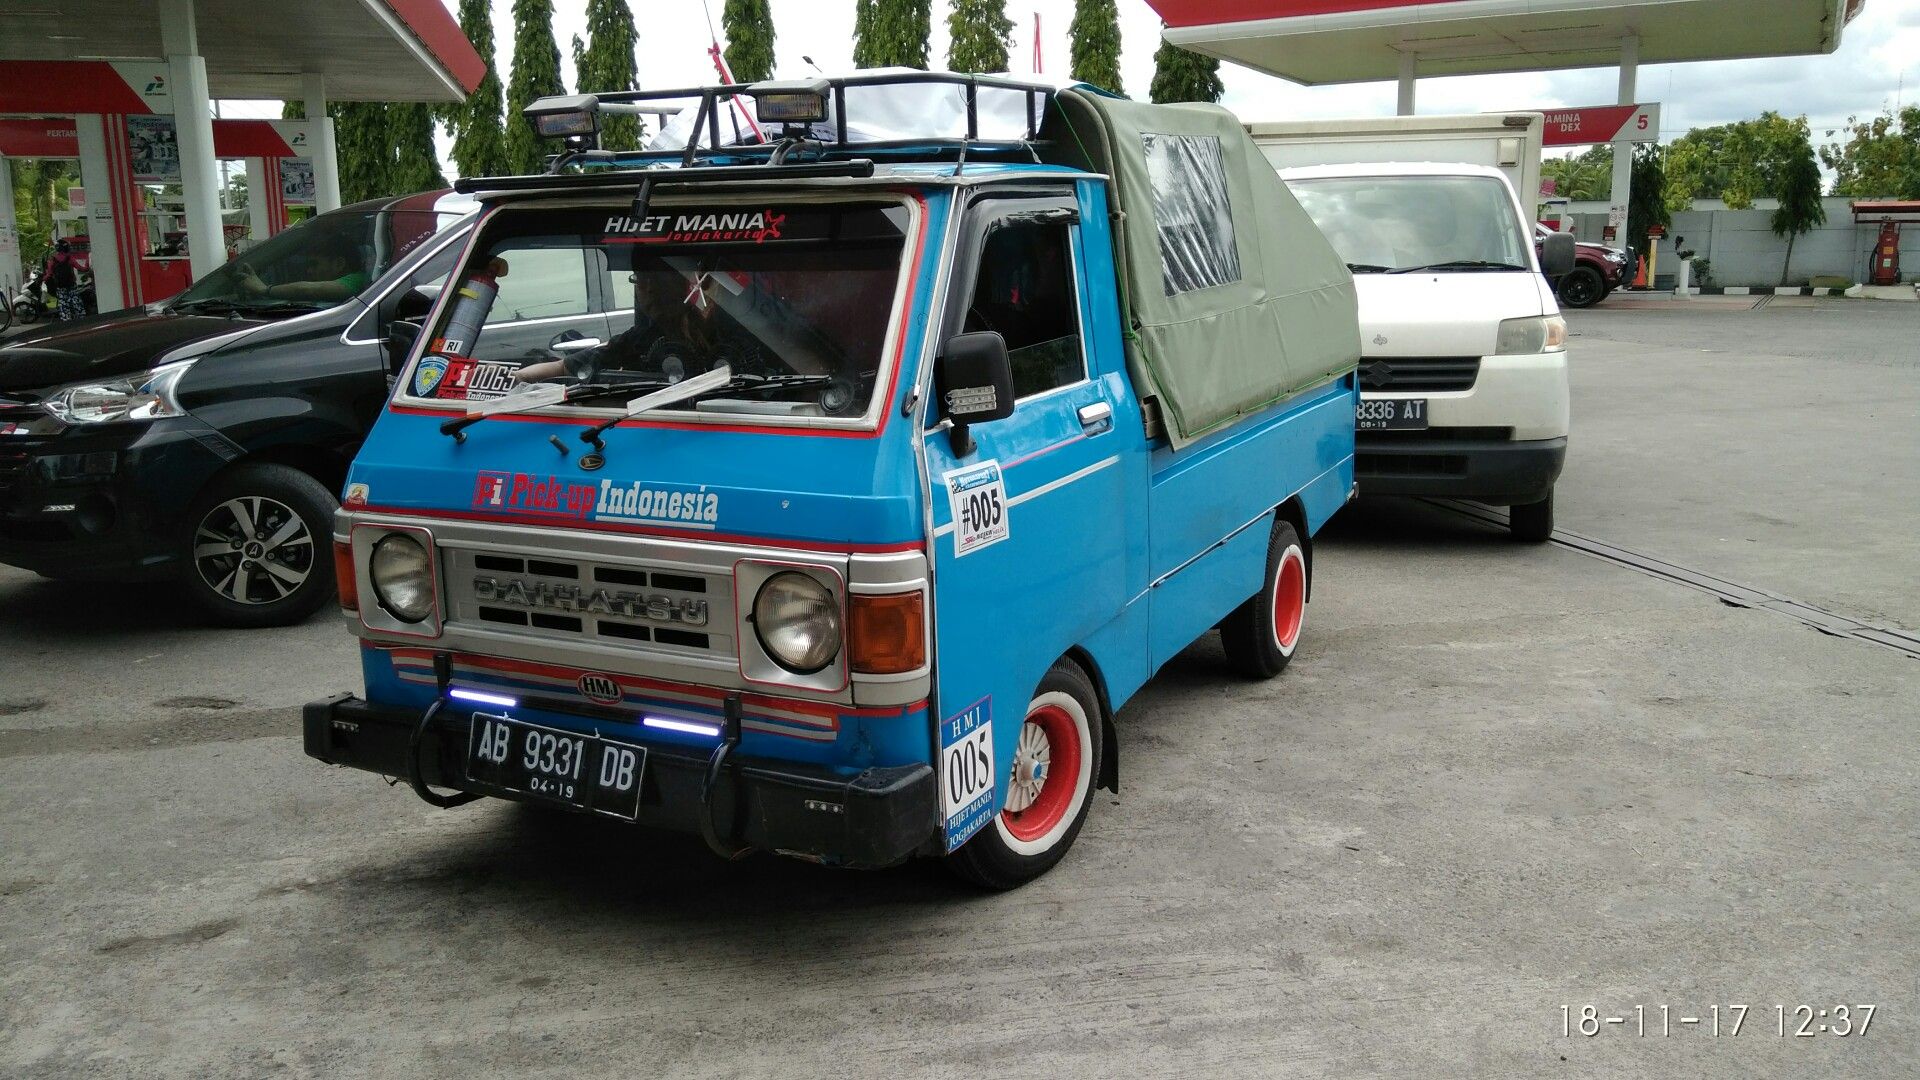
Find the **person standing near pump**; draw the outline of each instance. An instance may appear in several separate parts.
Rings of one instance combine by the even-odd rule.
[[[80,287],[79,268],[72,253],[69,241],[61,239],[56,242],[54,252],[48,256],[43,268],[45,281],[57,301],[59,320],[70,321],[84,317],[85,307]]]

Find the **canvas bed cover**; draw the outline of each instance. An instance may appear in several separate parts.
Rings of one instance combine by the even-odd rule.
[[[1057,90],[1041,134],[1048,158],[1111,176],[1118,216],[1115,231],[1123,303],[1129,320],[1127,359],[1136,388],[1157,405],[1161,429],[1177,449],[1290,396],[1353,372],[1361,355],[1353,277],[1230,111],[1207,103],[1156,105],[1116,98],[1084,85]]]

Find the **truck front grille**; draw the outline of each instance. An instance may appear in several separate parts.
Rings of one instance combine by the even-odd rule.
[[[1388,392],[1439,392],[1470,390],[1476,381],[1481,361],[1479,357],[1384,357],[1364,360],[1359,366],[1360,384],[1363,391]]]
[[[734,611],[731,577],[687,570],[550,555],[517,554],[442,546],[449,597],[448,624],[518,629],[529,635],[557,641],[589,641],[655,650],[672,655],[734,656]]]

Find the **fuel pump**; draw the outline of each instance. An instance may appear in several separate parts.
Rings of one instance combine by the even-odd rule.
[[[1877,286],[1894,286],[1900,283],[1901,272],[1899,255],[1900,237],[1900,226],[1898,222],[1888,220],[1883,222],[1879,237],[1875,244],[1871,261],[1870,284]]]

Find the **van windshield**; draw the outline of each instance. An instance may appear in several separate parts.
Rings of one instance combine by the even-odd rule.
[[[201,279],[169,304],[171,311],[303,312],[333,307],[363,293],[390,266],[438,228],[443,218],[427,211],[340,210],[319,215],[259,243]]]
[[[1421,270],[1465,272],[1493,270],[1522,271],[1531,269],[1530,248],[1504,182],[1489,176],[1410,175],[1288,179],[1289,188],[1354,274]]]
[[[767,201],[688,204],[657,201],[641,221],[626,207],[503,210],[489,219],[404,388],[415,397],[471,401],[524,393],[549,384],[569,386],[568,403],[592,409],[618,408],[643,385],[669,386],[726,365],[732,376],[725,386],[675,406],[680,410],[802,418],[850,418],[868,415],[879,380],[911,213],[900,202],[783,204]]]

